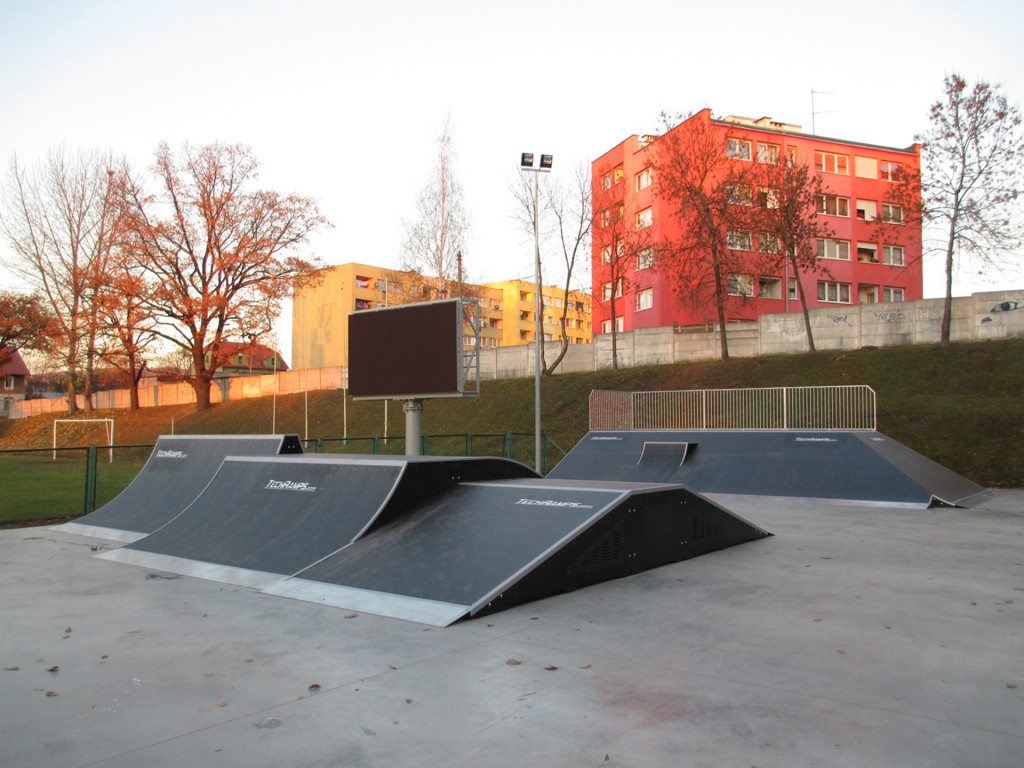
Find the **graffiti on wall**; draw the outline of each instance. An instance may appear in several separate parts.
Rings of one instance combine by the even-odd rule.
[[[906,320],[905,314],[901,311],[897,311],[893,312],[873,312],[875,318],[884,323],[897,323]]]
[[[989,315],[982,319],[981,323],[993,322],[994,316],[1003,313],[1024,309],[1020,302],[1016,301],[1006,301],[998,304],[991,309]]]

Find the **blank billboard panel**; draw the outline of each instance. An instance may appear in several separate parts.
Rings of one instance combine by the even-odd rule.
[[[459,300],[413,304],[358,312],[349,317],[349,392],[356,398],[400,398],[458,396],[462,393],[463,336],[462,315]]]

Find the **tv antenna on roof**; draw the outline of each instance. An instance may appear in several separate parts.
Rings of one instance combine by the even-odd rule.
[[[825,114],[837,112],[839,110],[833,110],[817,111],[815,108],[815,95],[835,95],[834,92],[829,92],[815,91],[812,86],[811,92],[812,112],[812,134],[816,135],[816,116],[819,114]]]

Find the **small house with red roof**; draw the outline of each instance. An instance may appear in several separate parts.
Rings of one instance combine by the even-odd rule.
[[[25,400],[27,381],[30,371],[17,350],[11,350],[5,347],[0,347],[0,417],[9,417],[13,401]]]

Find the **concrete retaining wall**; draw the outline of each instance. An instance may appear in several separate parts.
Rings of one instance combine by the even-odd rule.
[[[933,343],[939,343],[943,304],[942,299],[926,299],[912,302],[839,306],[811,310],[809,314],[816,348],[822,351]],[[616,353],[620,368],[719,358],[720,354],[720,329],[678,329],[663,327],[616,334]],[[951,341],[977,341],[1024,336],[1024,290],[978,293],[953,300]],[[762,315],[758,321],[727,325],[729,356],[740,357],[805,352],[808,347],[802,313]],[[238,377],[217,380],[210,393],[213,402],[323,389],[340,389],[347,386],[346,371],[341,367],[286,372],[267,376]],[[534,345],[481,349],[479,378],[486,380],[528,377],[534,374]],[[613,367],[611,334],[596,334],[592,344],[571,345],[555,373],[585,372]],[[188,384],[172,383],[140,388],[140,405],[144,407],[195,402],[194,392]],[[13,418],[67,410],[64,398],[13,402]],[[92,398],[96,409],[129,407],[128,390],[99,392]],[[545,351],[548,361],[558,355],[558,343],[547,341]]]

